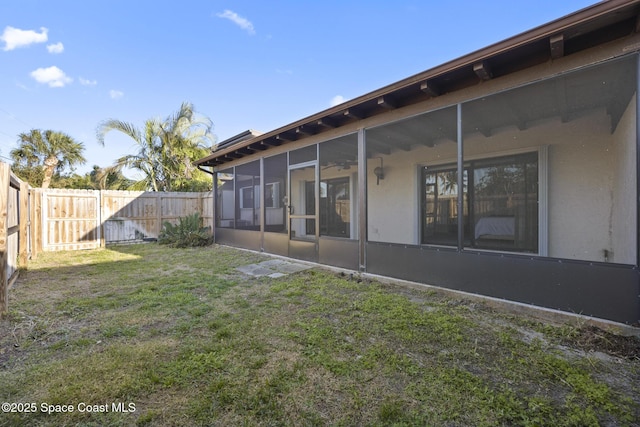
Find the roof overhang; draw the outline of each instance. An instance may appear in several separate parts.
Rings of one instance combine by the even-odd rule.
[[[243,132],[225,140],[220,142],[212,147],[212,151],[217,151],[226,147],[232,146],[244,141],[259,137],[263,133],[253,130],[247,130]]]
[[[639,31],[640,0],[611,0],[601,2],[546,24],[392,84],[372,92],[261,135],[242,135],[246,138],[231,138],[225,142],[238,139],[234,142],[218,146],[210,155],[195,162],[199,166],[215,167],[263,151],[360,120],[381,114],[390,110],[414,104],[475,85],[482,81],[507,75],[550,60],[570,55],[595,46],[624,37]]]

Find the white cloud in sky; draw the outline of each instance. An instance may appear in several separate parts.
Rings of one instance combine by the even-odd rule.
[[[23,30],[9,26],[4,29],[4,33],[0,36],[0,40],[5,43],[3,50],[8,51],[13,50],[20,47],[24,47],[34,43],[42,43],[47,41],[48,39],[47,33],[49,29],[42,27],[40,29],[40,33],[33,30]]]
[[[67,84],[71,83],[73,79],[69,77],[59,68],[55,66],[53,66],[46,68],[39,68],[31,72],[30,76],[40,83],[49,85],[49,87],[63,87]]]
[[[80,84],[84,86],[95,86],[97,85],[97,81],[95,80],[91,80],[80,77],[79,80]]]
[[[346,99],[341,95],[337,95],[333,97],[330,102],[330,106],[333,107],[346,101]]]
[[[221,18],[226,19],[231,21],[237,25],[242,29],[246,31],[251,35],[255,35],[255,30],[253,24],[247,19],[238,15],[238,14],[230,10],[226,10],[223,12],[215,15]]]
[[[112,88],[109,93],[111,99],[115,99],[114,100],[122,98],[124,96],[124,92],[117,90],[113,90]]]
[[[54,54],[59,54],[63,52],[64,51],[64,47],[63,43],[59,42],[58,43],[47,45],[47,49],[49,53]]]

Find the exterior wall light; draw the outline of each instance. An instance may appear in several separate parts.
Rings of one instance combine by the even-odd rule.
[[[382,157],[377,157],[380,161],[380,166],[376,167],[375,168],[373,172],[377,179],[377,183],[375,184],[379,185],[379,181],[384,178],[383,160]]]

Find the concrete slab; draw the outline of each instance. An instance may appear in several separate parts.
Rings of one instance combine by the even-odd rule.
[[[287,263],[278,267],[278,270],[287,273],[294,273],[306,270],[310,268],[311,267],[306,265],[300,264],[291,263]]]
[[[264,261],[259,263],[258,265],[268,268],[276,268],[281,265],[285,263],[288,263],[288,261],[277,259],[272,259],[270,260]]]
[[[273,259],[261,262],[256,264],[252,264],[238,267],[235,269],[241,272],[256,277],[260,277],[265,276],[275,278],[283,277],[289,274],[300,272],[311,268],[310,265],[303,264],[277,259]]]
[[[288,275],[286,274],[280,273],[276,272],[278,273],[274,273],[267,275],[267,277],[274,278],[278,278],[283,277]]]

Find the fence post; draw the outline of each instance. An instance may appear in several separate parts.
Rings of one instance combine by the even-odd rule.
[[[32,200],[30,213],[31,233],[31,240],[32,244],[31,251],[31,255],[32,259],[36,259],[38,255],[42,250],[42,215],[41,211],[42,201],[42,189],[31,189]]]
[[[5,163],[0,163],[0,318],[8,313],[8,223],[8,203],[10,183],[10,176],[11,174],[9,165]]]
[[[99,245],[102,248],[106,247],[105,234],[105,219],[103,203],[103,190],[98,190],[98,211],[99,235],[100,242]]]
[[[40,214],[39,218],[40,222],[40,251],[43,252],[48,249],[49,241],[49,211],[48,213],[49,203],[48,199],[49,197],[49,191],[42,188],[39,190],[40,194]]]
[[[156,201],[156,206],[157,224],[156,237],[160,237],[160,233],[162,229],[163,214],[162,209],[162,196],[160,192],[157,192]]]
[[[18,260],[19,267],[26,268],[28,260],[28,249],[29,245],[28,243],[29,209],[29,185],[25,182],[21,182],[19,192],[19,237]]]

